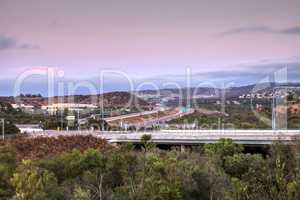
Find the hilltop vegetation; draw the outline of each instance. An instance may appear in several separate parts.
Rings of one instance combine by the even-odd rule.
[[[134,150],[132,144],[118,147],[104,146],[95,149],[92,145],[88,150],[75,150],[34,159],[20,161],[15,145],[0,145],[0,199],[37,200],[49,199],[54,200],[88,200],[92,199],[109,200],[245,200],[298,200],[300,196],[300,169],[298,153],[299,153],[299,144],[288,146],[279,144],[273,145],[267,158],[257,154],[244,154],[242,146],[234,144],[229,140],[222,139],[216,144],[211,144],[186,152],[174,151],[160,151],[151,142],[151,137],[143,137],[144,146],[143,150]],[[58,138],[56,142],[61,142],[62,138]],[[36,141],[29,144],[36,145]],[[37,139],[39,146],[41,140]]]
[[[242,107],[237,108],[231,107],[233,108],[228,109],[228,113],[224,114],[218,113],[220,114],[207,114],[200,112],[196,112],[171,121],[168,123],[172,125],[179,124],[196,124],[198,128],[203,129],[271,129],[271,126],[263,122],[257,117],[255,115],[250,109],[246,109]],[[271,119],[267,112],[261,114]]]
[[[12,118],[13,120],[13,117],[9,117],[9,118],[6,116],[12,116],[16,114],[18,112],[12,108],[10,104],[2,102],[0,102],[0,125],[1,129],[2,130],[2,119],[4,119],[4,126],[5,134],[17,134],[21,131],[14,125]],[[1,130],[1,133],[2,135],[2,132]]]

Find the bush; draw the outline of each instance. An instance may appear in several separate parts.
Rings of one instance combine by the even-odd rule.
[[[6,135],[8,135],[19,134],[20,132],[20,131],[12,122],[5,120],[4,123],[5,121],[4,126],[4,131]],[[2,123],[0,127],[1,128],[0,131],[1,129],[1,133],[2,135]]]
[[[15,200],[38,200],[55,199],[54,196],[58,195],[56,191],[58,187],[56,179],[54,174],[47,171],[48,170],[43,170],[35,166],[32,161],[28,160],[24,160],[18,168],[16,172],[11,180],[11,182],[15,189],[15,194],[13,198]]]
[[[10,183],[9,181],[13,174],[16,168],[17,164],[16,157],[16,153],[15,149],[11,146],[0,146],[0,199],[10,199],[14,193],[13,188]]]

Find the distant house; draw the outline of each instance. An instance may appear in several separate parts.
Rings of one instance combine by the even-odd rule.
[[[20,132],[23,133],[31,133],[42,132],[43,130],[40,126],[39,124],[17,124],[16,127],[19,128]]]

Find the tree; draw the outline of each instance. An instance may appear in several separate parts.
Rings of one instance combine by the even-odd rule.
[[[90,118],[92,119],[89,119],[85,126],[87,127],[85,128],[96,130],[102,130],[102,129],[106,130],[110,130],[110,127],[108,123],[104,120],[97,118],[93,119],[95,118]]]
[[[287,101],[291,102],[292,101],[295,99],[295,95],[293,93],[289,92],[287,96]]]
[[[11,182],[15,189],[15,194],[13,198],[15,200],[37,200],[54,199],[57,194],[55,190],[57,187],[57,182],[54,174],[46,170],[41,169],[35,166],[31,160],[24,160],[20,166],[19,166],[11,179]]]
[[[142,143],[144,147],[145,153],[150,150],[154,148],[155,146],[154,142],[153,144],[152,141],[152,136],[148,134],[143,134],[145,135],[142,135],[141,139],[141,143]]]
[[[236,178],[232,178],[231,180],[231,184],[232,188],[226,192],[226,195],[224,199],[233,200],[231,199],[238,200],[246,200],[250,199],[250,197],[248,193],[248,189],[247,184],[243,183],[240,179]]]
[[[145,166],[145,175],[144,173],[145,178],[143,183],[142,183],[141,187],[143,187],[142,191],[138,195],[137,199],[154,200],[178,200],[182,199],[181,186],[179,176],[176,176],[176,168],[177,164],[176,160],[170,159],[166,159],[164,160],[156,156],[149,156],[146,161]]]
[[[76,200],[88,200],[92,199],[92,196],[89,190],[85,190],[80,187],[81,186],[76,186],[75,188],[74,195],[73,199]]]
[[[12,113],[17,111],[8,103],[2,102],[0,102],[0,103],[0,112],[5,113]]]
[[[82,178],[84,187],[87,190],[89,190],[92,196],[100,200],[107,200],[112,194],[115,189],[123,184],[123,180],[122,171],[124,163],[123,157],[121,152],[115,151],[107,152],[107,154],[98,153],[96,159],[91,160],[97,160],[97,162],[91,162],[96,164],[90,165],[84,173]],[[89,160],[91,158],[89,155]],[[92,154],[95,155],[97,154]]]
[[[264,159],[259,155],[253,155],[235,154],[235,155],[226,157],[224,167],[225,172],[232,177],[232,190],[231,195],[238,195],[242,190],[246,194],[248,199],[260,199],[265,200],[274,199],[278,200],[293,199],[298,199],[293,196],[297,196],[297,182],[295,177],[297,177],[297,166],[294,162],[296,160],[288,149],[290,147],[283,145],[272,145],[271,156],[265,159]]]
[[[84,155],[78,150],[72,150],[74,151],[68,153],[64,153],[61,155],[47,162],[44,162],[42,167],[47,169],[47,170],[51,171],[55,174],[57,178],[59,183],[63,183],[64,181],[71,180],[77,177],[79,177],[83,175],[85,169],[89,168],[89,163],[85,163]]]
[[[18,129],[12,122],[11,122],[7,120],[4,120],[4,126],[5,134],[9,135],[12,134],[16,134],[20,133],[19,127]],[[2,127],[2,123],[1,125],[0,127]]]
[[[192,174],[190,175],[191,181],[188,185],[183,185],[184,189],[184,199],[189,200],[198,200],[200,196],[202,200],[222,199],[224,191],[228,185],[226,178],[215,166],[210,163],[206,163],[206,165],[202,167],[199,167],[193,170]]]
[[[0,199],[10,199],[13,195],[13,189],[9,181],[13,174],[16,168],[17,164],[16,157],[16,153],[15,149],[11,146],[0,146]]]
[[[297,173],[299,174],[295,177],[294,181],[293,179],[290,183],[288,183],[287,187],[288,195],[288,199],[291,200],[296,199],[294,200],[299,199],[300,199],[300,172]]]
[[[205,152],[209,157],[214,159],[214,161],[218,163],[222,166],[224,166],[225,158],[227,156],[232,156],[235,154],[240,153],[243,151],[243,147],[242,145],[234,144],[231,139],[220,139],[217,143],[213,144],[206,144],[204,147]]]
[[[243,175],[247,173],[249,170],[251,166],[251,164],[258,163],[263,161],[262,155],[239,154],[234,154],[233,156],[229,156],[225,157],[224,167],[224,171],[229,175],[232,177],[238,178],[241,179]]]

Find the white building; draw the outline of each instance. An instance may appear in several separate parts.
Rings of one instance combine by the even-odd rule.
[[[20,124],[15,126],[18,128],[19,128],[20,132],[23,133],[31,133],[42,132],[43,130],[40,126],[39,124]]]
[[[238,105],[240,105],[240,102],[236,101],[233,101],[233,104]]]
[[[11,104],[11,106],[15,109],[20,109],[25,112],[33,112],[34,110],[34,106],[30,105],[20,104]]]
[[[96,109],[97,107],[97,106],[90,104],[84,104],[66,103],[56,103],[58,104],[54,104],[43,106],[41,108],[42,110],[46,110],[48,113],[53,115],[57,113],[58,111],[62,111],[66,109],[69,111],[76,111],[86,109]]]

